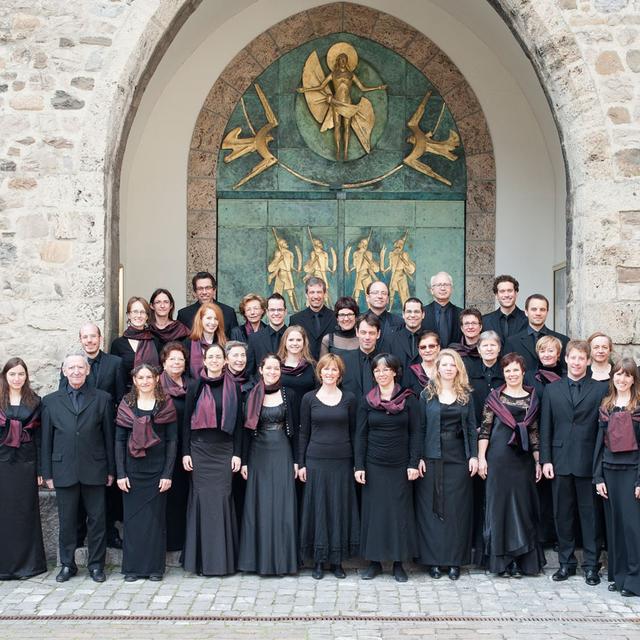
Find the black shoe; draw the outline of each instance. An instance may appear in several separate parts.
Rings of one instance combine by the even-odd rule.
[[[508,569],[510,576],[514,578],[519,579],[523,577],[523,575],[522,571],[516,561],[513,561],[510,565]]]
[[[510,576],[509,572],[505,570],[506,571],[499,572],[495,575],[500,578],[509,578]]]
[[[322,563],[316,563],[312,571],[312,578],[319,580],[323,578],[324,576],[324,572],[323,568]]]
[[[56,577],[56,582],[63,583],[67,581],[72,577],[76,576],[77,572],[77,568],[73,567],[65,566],[63,565],[60,571]]]
[[[576,576],[576,569],[573,567],[562,566],[552,575],[552,579],[557,582],[563,581],[567,580],[570,576]]]
[[[138,580],[138,576],[136,575],[130,574],[126,574],[124,578],[124,581],[130,583],[130,582],[134,582]]]
[[[597,570],[593,569],[587,569],[584,574],[585,579],[585,583],[590,586],[595,586],[600,584],[601,580]]]
[[[99,568],[95,568],[93,569],[89,569],[89,574],[91,578],[94,582],[101,583],[106,581],[106,577],[103,569]]]
[[[429,569],[429,575],[434,579],[440,579],[442,575],[440,568],[437,566],[431,566]]]
[[[627,589],[623,588],[620,592],[620,594],[624,597],[636,597],[639,595]]]
[[[458,580],[460,576],[460,568],[457,566],[451,566],[449,569],[448,576],[450,580]]]
[[[609,592],[615,592],[618,590],[615,582],[611,582],[611,584],[610,582],[607,588]]]
[[[123,547],[123,542],[117,530],[107,536],[107,548],[120,549],[120,551]]]
[[[149,575],[149,580],[152,581],[162,581],[163,579],[163,575],[161,574],[153,574]]]
[[[344,579],[346,578],[346,574],[341,564],[336,564],[338,565],[331,565],[330,568],[336,578],[340,579]]]
[[[372,561],[369,566],[365,572],[362,576],[362,580],[371,580],[382,573],[382,567],[380,562]]]
[[[397,582],[403,583],[408,581],[408,577],[405,571],[401,562],[393,562],[393,576]]]

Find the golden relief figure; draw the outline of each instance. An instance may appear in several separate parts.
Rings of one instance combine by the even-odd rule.
[[[312,246],[309,258],[303,268],[306,275],[303,279],[305,283],[310,277],[317,277],[324,281],[326,286],[325,305],[330,306],[329,286],[328,273],[334,274],[337,270],[337,256],[334,248],[329,249],[331,252],[332,266],[330,266],[330,258],[329,253],[325,250],[322,240],[314,238],[309,227],[307,227]]]
[[[416,270],[416,263],[410,258],[408,253],[404,249],[408,235],[408,231],[406,231],[403,237],[394,242],[393,249],[389,255],[389,265],[385,268],[385,259],[386,247],[383,246],[380,257],[380,266],[382,275],[391,271],[389,286],[389,311],[393,308],[394,300],[397,293],[402,307],[405,301],[410,297],[409,284],[409,279],[412,279]]]
[[[269,286],[273,281],[273,292],[288,297],[290,304],[294,311],[299,311],[299,307],[296,296],[293,275],[294,272],[301,273],[302,254],[298,246],[295,247],[297,256],[298,268],[295,270],[295,262],[294,255],[285,239],[278,237],[276,230],[272,228],[276,247],[270,262],[267,267]]]
[[[337,160],[347,160],[351,127],[367,154],[371,152],[371,135],[375,122],[375,115],[370,101],[364,97],[354,104],[350,95],[354,84],[362,93],[386,89],[386,84],[366,88],[355,73],[358,62],[358,54],[353,46],[343,41],[332,46],[328,51],[326,61],[331,72],[325,77],[317,52],[313,51],[306,60],[302,76],[302,87],[297,91],[304,94],[307,104],[312,115],[321,126],[321,133],[333,128]],[[333,93],[330,87],[329,84],[333,84]]]
[[[378,279],[377,275],[380,270],[380,266],[374,259],[372,251],[369,250],[369,244],[371,237],[371,230],[367,238],[363,238],[358,242],[357,247],[353,254],[350,267],[351,244],[348,246],[345,252],[344,262],[345,272],[350,273],[355,271],[355,277],[354,290],[352,296],[357,302],[361,293],[366,292],[366,288],[374,281]]]

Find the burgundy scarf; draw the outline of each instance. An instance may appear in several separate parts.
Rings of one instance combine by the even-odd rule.
[[[180,341],[190,334],[190,329],[181,322],[176,320],[171,322],[171,323],[163,328],[160,328],[153,324],[150,324],[149,329],[163,344],[172,341]]]
[[[200,376],[202,387],[193,413],[191,417],[191,430],[212,429],[219,428],[226,433],[232,434],[235,429],[238,407],[238,397],[236,384],[230,376],[224,373],[216,378],[211,378],[203,371]],[[222,406],[221,425],[218,425],[215,398],[209,383],[214,383],[222,380]]]
[[[230,370],[228,366],[226,366],[225,369],[227,375],[236,383],[241,386],[245,384],[248,380],[246,369],[239,373],[236,373]]]
[[[128,440],[128,451],[133,458],[141,458],[146,456],[146,449],[156,445],[161,441],[153,429],[152,423],[167,424],[177,421],[177,414],[171,398],[167,400],[157,411],[153,416],[136,416],[132,408],[123,399],[117,408],[116,425],[133,430]]]
[[[534,390],[532,387],[524,386],[523,388],[530,393],[530,404],[522,421],[517,423],[512,414],[500,399],[500,393],[506,388],[505,384],[493,390],[492,390],[486,400],[485,404],[500,420],[504,424],[513,430],[513,434],[508,442],[509,445],[527,452],[529,451],[528,427],[533,423],[537,416],[539,408],[539,402]]]
[[[204,354],[209,347],[215,343],[209,343],[204,340],[204,337],[199,340],[192,340],[190,347],[189,365],[192,378],[196,379],[199,378],[204,366]]]
[[[450,344],[449,348],[453,349],[462,357],[480,357],[478,351],[477,347],[477,343],[473,345],[468,345],[463,338],[462,342],[458,343]]]
[[[542,383],[552,383],[562,378],[553,371],[545,369],[539,369],[534,376],[536,380]]]
[[[624,410],[609,413],[604,407],[600,407],[599,419],[606,430],[604,436],[605,446],[613,453],[622,453],[636,451],[639,449],[634,429],[633,422],[640,422],[640,407],[638,407],[632,412]]]
[[[40,426],[40,407],[38,404],[25,422],[15,419],[8,419],[4,411],[0,408],[0,424],[8,425],[8,430],[5,438],[0,445],[15,448],[20,448],[21,444],[32,441],[32,431]]]
[[[422,387],[426,387],[429,382],[429,378],[425,372],[421,364],[412,364],[408,366],[413,373],[414,373],[419,382]]]
[[[267,393],[272,393],[281,388],[280,381],[274,385],[266,386],[263,380],[260,380],[253,388],[250,392],[247,401],[246,415],[244,427],[255,431],[257,428],[264,398]]]
[[[256,333],[261,330],[264,326],[262,322],[259,325],[257,330],[254,330],[250,322],[246,321],[244,325],[247,337],[254,333]]]
[[[138,340],[139,342],[135,353],[134,364],[134,368],[142,364],[147,364],[158,367],[160,363],[152,332],[147,329],[136,329],[130,326],[124,332],[123,336],[131,340]]]
[[[366,396],[367,403],[374,409],[382,411],[392,415],[397,414],[404,410],[407,398],[415,395],[413,391],[408,388],[402,389],[399,384],[395,384],[392,392],[392,396],[390,400],[382,400],[380,392],[380,387],[376,384]]]
[[[173,398],[178,398],[186,396],[186,381],[184,376],[182,376],[182,386],[176,383],[165,370],[160,376],[160,383],[165,393],[166,394]]]
[[[305,359],[301,359],[298,364],[294,367],[289,366],[285,364],[282,365],[281,368],[282,373],[285,374],[296,377],[301,375],[307,368],[309,364]]]

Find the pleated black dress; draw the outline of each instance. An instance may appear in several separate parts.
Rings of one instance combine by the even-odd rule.
[[[324,404],[317,396],[315,391],[310,391],[302,400],[300,417],[301,421],[299,444],[299,466],[306,468],[307,472],[300,526],[300,550],[303,558],[310,559],[315,563],[326,562],[339,565],[346,559],[358,553],[360,544],[360,523],[353,467],[353,451],[351,439],[355,426],[357,405],[355,397],[351,392],[344,391],[339,403],[333,406]]]
[[[36,428],[33,432],[33,438],[22,442],[18,448],[0,445],[0,503],[2,510],[0,521],[0,580],[19,579],[37,575],[47,570],[41,525],[37,484],[40,429]],[[0,443],[5,441],[8,431],[8,420],[17,420],[24,424],[28,422],[34,410],[22,405],[9,405],[5,411],[7,424],[0,424]]]
[[[473,480],[470,476],[462,429],[462,418],[464,407],[458,403],[446,404],[440,402],[440,425],[441,459],[428,459],[425,477],[416,481],[415,486],[416,513],[419,551],[416,561],[429,566],[462,566],[470,563],[471,557],[473,513]]]
[[[132,430],[116,425],[116,460],[118,478],[128,477],[131,485],[128,493],[123,493],[123,550],[122,573],[140,578],[163,575],[165,570],[166,548],[166,512],[167,492],[159,492],[160,479],[172,477],[177,448],[177,423],[158,424],[153,422],[154,410],[142,410],[133,406],[133,414],[140,417],[151,416],[153,430],[160,439],[159,443],[146,449],[146,456],[138,458],[131,456],[127,444]]]
[[[486,482],[486,504],[484,538],[487,568],[493,573],[503,573],[513,561],[517,562],[522,572],[527,575],[537,575],[546,563],[542,545],[538,542],[539,506],[535,480],[535,463],[532,452],[538,449],[539,441],[537,421],[530,425],[528,431],[531,451],[525,452],[508,444],[513,433],[512,429],[502,423],[486,406],[478,439],[490,439],[486,455],[488,470]],[[513,398],[502,392],[499,398],[518,422],[523,420],[530,402],[530,395],[523,398]]]
[[[292,446],[286,432],[286,402],[274,407],[262,407],[256,435],[250,434],[250,453],[244,464],[249,465],[241,533],[238,567],[241,571],[254,572],[263,575],[284,575],[297,573],[298,567],[297,545],[298,541],[296,491],[294,477],[294,460]]]

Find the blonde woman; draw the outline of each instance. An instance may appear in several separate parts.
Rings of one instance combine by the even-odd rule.
[[[444,349],[437,355],[435,375],[421,394],[420,401],[423,405],[424,459],[420,464],[420,470],[424,477],[416,483],[416,514],[418,533],[419,562],[430,567],[429,572],[434,579],[440,579],[442,567],[448,567],[448,576],[452,581],[459,578],[461,565],[470,564],[471,558],[473,511],[473,477],[478,471],[476,420],[469,382],[461,357],[453,349]]]
[[[282,362],[282,385],[294,390],[299,400],[308,392],[316,388],[316,382],[314,370],[315,361],[310,351],[309,338],[304,328],[299,325],[291,325],[284,332],[277,354]]]

